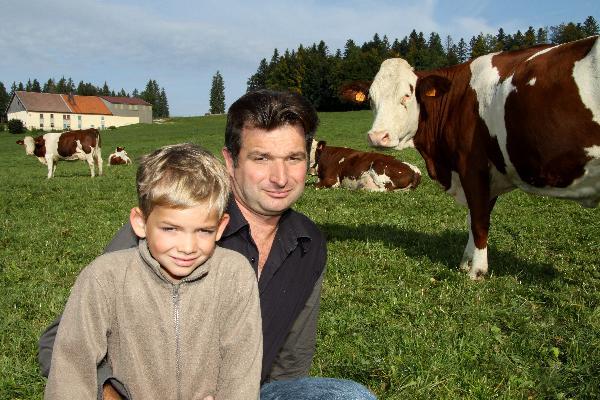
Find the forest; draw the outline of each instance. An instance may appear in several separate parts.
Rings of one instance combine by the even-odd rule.
[[[564,43],[599,34],[598,24],[594,16],[589,16],[581,23],[569,22],[556,26],[535,28],[531,26],[524,32],[507,33],[500,27],[496,35],[479,33],[467,42],[463,37],[456,41],[450,35],[443,39],[437,32],[431,32],[428,37],[422,32],[413,31],[402,39],[390,40],[385,34],[382,38],[377,32],[371,40],[359,45],[351,39],[347,40],[343,50],[338,49],[332,53],[324,41],[307,46],[300,45],[297,49],[291,50],[287,49],[281,54],[279,50],[275,49],[269,61],[264,57],[260,62],[256,72],[247,80],[247,91],[264,88],[295,91],[307,97],[319,111],[338,111],[358,109],[362,107],[344,102],[338,96],[339,88],[345,83],[358,80],[372,80],[383,60],[394,57],[404,58],[417,70],[429,70],[458,64],[491,52],[516,50],[537,45]]]

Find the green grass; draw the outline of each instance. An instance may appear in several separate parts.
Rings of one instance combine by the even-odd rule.
[[[600,398],[600,209],[585,209],[574,203],[513,192],[501,197],[493,213],[489,247],[490,276],[482,282],[473,282],[457,268],[467,238],[466,211],[440,190],[437,184],[425,176],[419,189],[406,193],[369,193],[340,190],[315,190],[313,177],[296,208],[313,218],[325,233],[329,243],[328,271],[324,285],[317,349],[312,375],[350,378],[369,386],[381,399],[489,399]],[[105,167],[105,177],[91,179],[86,164],[59,162],[54,180],[46,180],[47,169],[14,143],[21,135],[0,134],[0,326],[0,399],[41,399],[45,382],[39,375],[36,361],[37,339],[44,328],[60,313],[78,271],[96,256],[125,221],[135,201],[134,166]],[[223,143],[224,116],[178,118],[161,125],[139,125],[103,132],[104,159],[117,145],[125,146],[133,160],[163,144],[192,141],[218,153]],[[368,150],[364,134],[371,124],[370,112],[322,113],[318,136],[329,143]],[[392,153],[426,171],[422,160],[413,149]]]

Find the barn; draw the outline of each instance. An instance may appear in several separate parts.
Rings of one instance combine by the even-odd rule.
[[[18,119],[22,121],[25,127],[29,129],[54,130],[77,130],[93,128],[104,129],[113,126],[117,127],[139,123],[151,123],[152,106],[141,99],[132,99],[127,102],[119,97],[110,97],[86,96],[16,91],[11,98],[7,111],[8,119]]]

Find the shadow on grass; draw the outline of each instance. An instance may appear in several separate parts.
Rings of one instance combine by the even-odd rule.
[[[353,227],[339,224],[321,224],[319,226],[326,236],[328,241],[360,240],[379,241],[390,247],[397,247],[403,249],[406,255],[413,258],[427,257],[432,263],[439,263],[456,271],[469,235],[465,232],[444,230],[437,234],[431,234],[409,230],[405,230],[383,225],[370,225],[364,224]],[[497,251],[492,244],[488,249],[489,272],[496,276],[517,276],[519,280],[530,283],[546,282],[555,279],[558,273],[554,266],[549,263],[533,263],[505,251]]]

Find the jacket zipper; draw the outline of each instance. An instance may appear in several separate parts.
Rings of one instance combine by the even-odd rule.
[[[180,328],[179,311],[180,313],[179,304],[179,288],[180,284],[173,285],[172,298],[174,315],[175,339],[175,343],[176,347],[175,351],[176,363],[176,371],[177,393],[177,399],[181,400],[181,371],[180,348]]]

